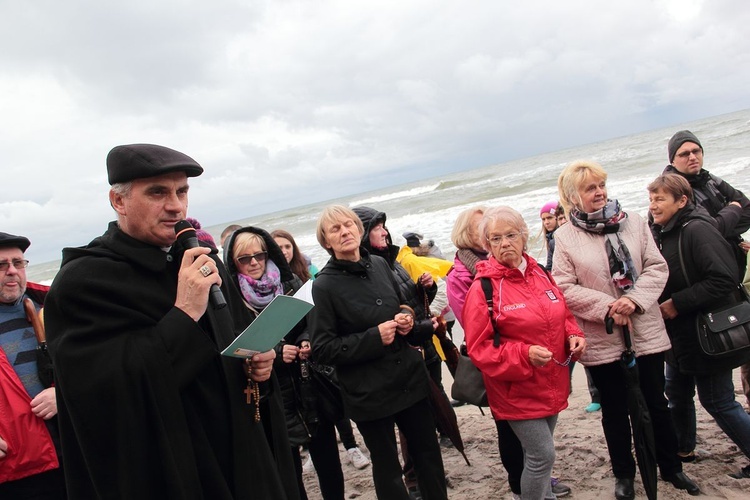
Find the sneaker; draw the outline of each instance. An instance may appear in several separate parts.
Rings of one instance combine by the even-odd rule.
[[[557,497],[563,497],[568,495],[571,493],[571,489],[567,484],[563,483],[553,476],[551,479],[551,488],[553,493]]]
[[[312,457],[308,455],[306,462],[304,463],[302,467],[303,473],[310,473],[315,471],[315,468],[311,458]]]
[[[370,460],[358,447],[354,447],[347,450],[347,454],[352,465],[358,469],[362,469],[370,464]]]
[[[585,408],[585,412],[589,413],[596,412],[601,410],[601,404],[592,402]]]

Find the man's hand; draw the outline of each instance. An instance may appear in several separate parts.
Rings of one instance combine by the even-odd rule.
[[[273,349],[262,353],[256,354],[250,359],[246,359],[247,374],[254,382],[264,382],[270,378],[273,366],[273,361],[277,355]]]
[[[53,386],[42,391],[35,397],[31,400],[31,411],[38,417],[47,420],[53,417],[57,414],[56,392]]]
[[[220,286],[222,282],[218,272],[216,263],[208,256],[210,249],[203,247],[190,248],[184,252],[178,276],[177,291],[175,306],[183,311],[195,321],[199,320],[206,311],[210,287],[214,284]],[[205,276],[201,270],[205,266],[211,273]]]

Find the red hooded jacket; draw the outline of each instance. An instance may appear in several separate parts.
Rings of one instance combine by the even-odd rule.
[[[463,324],[469,357],[482,372],[493,417],[499,420],[522,420],[542,418],[557,414],[567,407],[570,384],[568,367],[560,365],[553,360],[564,362],[569,356],[569,336],[584,336],[566,305],[563,295],[549,275],[542,270],[534,259],[524,254],[528,264],[523,275],[519,269],[505,267],[493,257],[477,264],[477,275],[468,292],[463,311]],[[493,287],[494,318],[500,333],[500,347],[493,347],[494,332],[480,281],[480,277],[490,277]],[[553,352],[553,359],[543,367],[534,367],[529,360],[530,345],[541,345]]]

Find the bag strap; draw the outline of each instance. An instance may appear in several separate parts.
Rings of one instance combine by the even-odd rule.
[[[689,288],[692,285],[686,271],[682,249],[682,240],[683,230],[691,221],[689,220],[683,224],[680,229],[678,237],[678,255],[683,276]]]
[[[480,278],[482,288],[484,292],[485,298],[487,304],[489,317],[494,331],[493,344],[494,347],[499,347],[500,341],[500,335],[495,322],[493,313],[494,309],[492,294],[492,284],[491,279],[486,277]]]

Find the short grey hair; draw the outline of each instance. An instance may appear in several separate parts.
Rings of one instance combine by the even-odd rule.
[[[111,185],[111,191],[118,195],[125,197],[129,196],[131,194],[133,186],[133,181],[126,181],[128,182],[116,183]]]
[[[486,209],[479,225],[479,231],[484,248],[490,252],[490,245],[488,240],[490,227],[499,222],[505,223],[509,225],[521,234],[523,242],[524,252],[527,248],[527,244],[529,235],[529,229],[523,217],[519,212],[508,206],[499,206]]]

